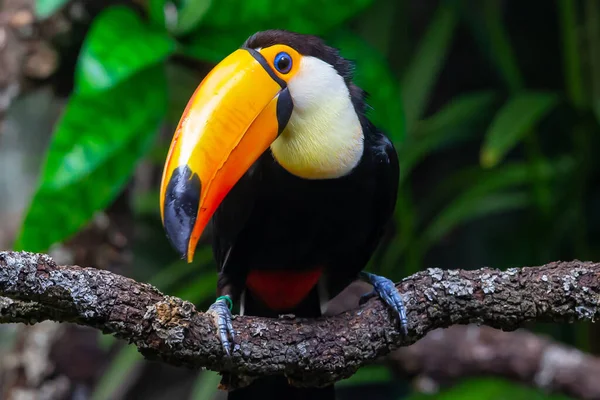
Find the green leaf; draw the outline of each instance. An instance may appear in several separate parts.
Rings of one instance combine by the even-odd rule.
[[[407,397],[406,400],[453,400],[457,399],[466,400],[504,400],[508,399],[513,400],[569,400],[569,397],[561,395],[547,394],[543,390],[527,386],[507,380],[498,378],[469,378],[461,381],[455,385],[441,390],[439,393],[433,394],[415,393]]]
[[[494,61],[503,78],[507,83],[509,87],[513,91],[520,90],[523,85],[523,81],[516,57],[512,48],[508,34],[502,21],[501,4],[500,0],[488,1],[483,3],[484,9],[484,25],[487,30],[489,41],[489,47]]]
[[[207,62],[217,63],[242,45],[252,32],[244,31],[235,31],[223,32],[212,29],[201,29],[193,35],[184,45],[181,50],[182,54],[189,57]]]
[[[161,269],[157,274],[153,276],[149,283],[155,286],[160,290],[166,293],[168,291],[178,282],[182,281],[187,276],[192,275],[195,271],[196,273],[202,268],[200,267],[212,262],[212,250],[210,246],[201,246],[196,251],[194,260],[191,264],[184,260],[177,260],[166,267]]]
[[[497,169],[485,170],[476,167],[460,171],[442,182],[430,198],[435,201],[448,204],[436,217],[423,234],[423,251],[456,226],[474,218],[494,212],[527,206],[531,199],[519,193],[513,197],[511,192],[525,187],[537,178],[549,182],[572,173],[575,164],[570,156],[551,160],[538,166],[533,166],[528,163],[517,163],[507,164]],[[448,192],[459,193],[457,197],[451,201],[444,200],[448,197]],[[426,210],[433,208],[426,203],[421,207]]]
[[[583,30],[578,20],[577,11],[577,4],[571,0],[557,0],[557,12],[561,34],[561,40],[563,55],[563,63],[565,78],[566,91],[570,100],[574,107],[581,109],[586,106],[586,95],[584,87],[584,74],[582,74],[582,62],[580,54],[585,54],[580,50],[583,39],[580,34]]]
[[[533,127],[550,111],[558,104],[558,98],[555,94],[538,92],[523,92],[510,98],[498,112],[486,133],[483,145],[481,151],[481,164],[485,167],[492,167],[498,164],[509,150],[518,144]]]
[[[164,32],[155,30],[149,25],[145,24],[133,10],[123,6],[116,6],[107,9],[95,18],[83,44],[76,68],[75,77],[75,91],[79,93],[91,93],[111,88],[130,77],[141,70],[164,60],[175,50],[175,42]]]
[[[65,5],[69,0],[35,0],[35,12],[36,16],[40,19],[44,19],[52,15]]]
[[[431,153],[447,146],[456,145],[472,138],[480,132],[475,128],[477,124],[490,116],[497,96],[492,92],[476,92],[461,95],[455,98],[437,113],[429,118],[419,122],[415,125],[414,134],[401,144],[398,149],[400,164],[401,182],[408,177],[415,166]]]
[[[445,1],[440,3],[421,41],[415,54],[402,78],[402,85],[403,99],[406,116],[407,130],[410,135],[414,123],[423,115],[431,91],[444,62],[452,40],[458,18],[455,6]]]
[[[212,0],[180,0],[181,5],[178,8],[178,16],[177,23],[173,30],[176,35],[182,35],[190,32],[196,27],[206,14],[212,4]]]
[[[523,79],[509,37],[502,20],[502,5],[500,1],[496,0],[489,0],[475,5],[469,2],[463,2],[463,10],[467,16],[475,38],[482,52],[490,58],[501,77],[512,92],[519,90],[523,87]]]
[[[548,186],[552,184],[558,184],[559,180],[569,176],[572,172],[575,164],[573,158],[569,156],[550,160],[537,165],[524,162],[507,163],[498,168],[492,169],[482,169],[477,166],[465,168],[443,180],[428,197],[422,201],[420,206],[421,210],[422,220],[428,220],[432,214],[441,207],[450,208],[469,203],[470,198],[477,199],[484,196],[515,189],[526,188],[533,182],[539,181]],[[554,201],[559,201],[557,196]]]
[[[206,400],[213,399],[218,392],[218,385],[222,376],[216,372],[208,370],[204,370],[199,373],[198,377],[195,382],[193,387],[191,393],[188,398],[190,400]]]
[[[107,400],[117,398],[117,394],[131,377],[132,374],[137,367],[141,367],[144,360],[142,356],[138,351],[135,345],[130,344],[123,347],[119,351],[114,357],[99,381],[91,398],[93,400]]]
[[[188,102],[200,83],[202,78],[198,73],[198,71],[191,68],[173,63],[167,63],[166,69],[169,86],[169,93],[170,99],[167,114],[167,122],[174,127],[176,127]],[[160,143],[163,148],[160,151],[164,152],[159,161],[162,168],[170,145],[170,138]]]
[[[348,31],[344,31],[332,36],[326,41],[332,45],[339,48],[342,55],[346,58],[355,61],[355,83],[369,94],[367,101],[373,109],[368,111],[369,116],[374,124],[384,130],[395,143],[403,142],[405,135],[405,128],[404,113],[401,94],[399,88],[399,83],[390,70],[385,58],[372,47],[357,36]]]
[[[181,50],[185,55],[202,60],[216,63],[236,49],[251,35],[258,31],[269,29],[285,29],[301,33],[308,33],[316,35],[321,35],[364,10],[371,4],[374,0],[341,0],[323,1],[316,5],[313,0],[292,0],[285,2],[277,0],[260,0],[258,1],[241,1],[219,2],[213,1],[211,6],[202,20],[202,26],[194,32]]]
[[[591,74],[591,80],[592,108],[598,122],[600,122],[600,4],[594,0],[587,0],[585,3],[586,6],[585,11],[587,31],[587,36],[589,59],[589,66]]]
[[[158,119],[151,114],[155,113],[160,119],[164,115],[167,104],[167,86],[163,69],[159,66],[142,72],[118,86],[100,95],[74,94],[67,105],[61,119],[56,127],[48,152],[46,164],[41,178],[42,186],[49,189],[57,190],[78,180],[95,170],[109,158],[120,152],[134,137],[151,133],[147,131],[149,121],[154,122]]]
[[[343,387],[377,383],[383,383],[392,381],[393,377],[389,368],[382,365],[369,365],[362,367],[354,374],[349,378],[342,380],[336,384],[336,387]]]
[[[496,169],[482,169],[477,166],[464,169],[444,180],[433,194],[432,198],[446,197],[447,193],[460,193],[462,197],[476,196],[511,187],[528,184],[537,179],[548,182],[558,178],[567,176],[572,173],[575,165],[573,157],[569,155],[564,157],[556,158],[537,164],[532,164],[528,162],[517,162],[507,163]]]
[[[419,121],[415,128],[415,136],[425,136],[434,134],[441,131],[446,131],[460,127],[462,129],[485,114],[490,111],[496,99],[496,94],[491,91],[481,91],[462,94],[453,98],[440,109],[437,113],[426,119]]]
[[[167,100],[165,75],[162,66],[156,66],[138,75],[100,96],[89,96],[78,94],[72,96],[58,125],[48,150],[48,154],[38,189],[33,198],[16,244],[16,248],[31,251],[46,251],[48,247],[73,235],[91,219],[94,213],[105,208],[117,196],[129,179],[139,159],[145,155],[153,143],[160,123],[165,113]]]
[[[271,29],[275,26],[279,29],[286,29],[301,33],[319,34],[339,25],[351,17],[355,16],[371,4],[374,0],[335,0],[314,2],[314,0],[291,0],[287,1],[273,0],[213,2],[204,18],[203,26],[209,28],[216,28],[225,33],[235,27],[244,27],[250,35],[252,29]]]
[[[504,212],[528,207],[533,203],[529,193],[525,192],[513,193],[493,193],[482,196],[474,197],[460,197],[459,201],[455,201],[442,212],[428,228],[424,233],[422,237],[422,252],[426,252],[429,247],[434,244],[450,231],[460,225],[471,220],[485,216],[490,214]]]
[[[216,271],[210,271],[198,275],[198,278],[176,291],[175,292],[175,296],[193,303],[199,303],[205,301],[215,294],[215,288],[217,284],[217,279],[218,277]]]
[[[97,341],[98,347],[102,350],[106,352],[108,352],[112,346],[116,343],[118,339],[114,336],[110,334],[104,334],[103,332],[99,331],[97,332],[98,336]]]
[[[166,13],[165,7],[167,2],[166,0],[148,0],[146,3],[146,10],[150,23],[164,30],[167,28]]]

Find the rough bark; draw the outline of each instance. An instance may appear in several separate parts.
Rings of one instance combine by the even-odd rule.
[[[72,322],[94,327],[134,343],[146,357],[181,366],[199,367],[246,376],[285,374],[296,385],[318,386],[350,376],[362,365],[371,362],[395,349],[415,342],[431,330],[456,324],[479,323],[512,331],[528,320],[568,322],[576,320],[593,320],[598,317],[600,298],[600,264],[580,261],[550,263],[540,267],[511,268],[505,271],[487,268],[474,271],[429,269],[406,278],[396,287],[402,293],[408,309],[409,335],[405,338],[401,336],[393,316],[380,300],[374,298],[362,307],[335,316],[316,319],[237,317],[233,323],[237,334],[232,359],[226,359],[215,332],[213,315],[198,312],[192,304],[180,299],[164,295],[152,286],[106,271],[74,266],[57,266],[49,256],[20,252],[0,252],[0,295],[22,301],[2,310],[2,319],[35,322],[45,320]],[[31,307],[30,302],[37,302],[41,308]]]
[[[485,326],[469,326],[455,326],[445,329],[434,330],[413,345],[396,350],[387,357],[387,362],[398,375],[416,377],[416,383],[419,390],[427,392],[435,392],[442,386],[446,386],[466,377],[483,376],[500,376],[551,392],[563,393],[581,399],[600,399],[600,359],[549,339],[526,331],[505,332]]]
[[[16,345],[7,356],[11,362],[1,364],[0,373],[2,385],[2,398],[16,398],[22,395],[50,400],[66,399],[75,396],[88,397],[109,359],[108,354],[98,346],[97,332],[89,327],[63,323],[58,329],[54,323],[48,321],[34,326],[18,326]],[[107,209],[106,213],[99,213],[87,227],[62,245],[53,247],[52,252],[54,258],[62,263],[75,263],[89,265],[102,269],[121,272],[130,260],[131,256],[127,245],[131,236],[131,218],[126,193]],[[14,301],[8,298],[0,298],[0,322],[26,322],[24,318],[30,319],[45,313],[53,314],[56,309],[45,307],[41,303]]]

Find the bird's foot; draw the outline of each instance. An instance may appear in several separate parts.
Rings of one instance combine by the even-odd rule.
[[[392,281],[384,277],[363,271],[360,275],[361,279],[373,285],[373,290],[370,292],[365,294],[360,298],[359,305],[364,304],[367,300],[376,295],[377,295],[389,306],[395,311],[400,321],[400,325],[401,331],[405,336],[408,335],[408,324],[405,305],[400,294]]]
[[[213,314],[214,316],[217,328],[218,334],[224,350],[228,357],[231,355],[231,344],[234,339],[234,332],[232,324],[232,317],[231,310],[233,302],[229,296],[220,296],[209,308],[207,312]]]

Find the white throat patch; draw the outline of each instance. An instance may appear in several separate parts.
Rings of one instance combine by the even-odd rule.
[[[341,177],[349,173],[359,162],[362,156],[364,138],[361,125],[351,100],[349,91],[343,79],[331,65],[315,57],[303,56],[298,73],[289,81],[288,86],[294,105],[293,111],[287,126],[281,134],[271,145],[273,156],[287,171],[297,176],[308,179],[328,179]]]

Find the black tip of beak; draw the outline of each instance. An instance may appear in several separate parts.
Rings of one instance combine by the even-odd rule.
[[[168,239],[176,250],[181,254],[182,258],[187,258],[188,248],[191,236],[196,220],[198,212],[201,190],[201,183],[198,175],[194,174],[189,167],[184,165],[176,168],[173,172],[172,176],[168,184],[164,201],[164,225]]]

